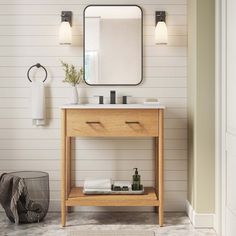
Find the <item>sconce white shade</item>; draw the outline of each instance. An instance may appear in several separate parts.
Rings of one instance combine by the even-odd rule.
[[[59,33],[59,43],[62,44],[68,44],[68,45],[72,43],[72,35],[70,23],[66,21],[62,21],[60,26]]]
[[[155,29],[155,43],[158,44],[167,44],[168,42],[168,32],[166,24],[164,21],[159,21],[156,26]]]

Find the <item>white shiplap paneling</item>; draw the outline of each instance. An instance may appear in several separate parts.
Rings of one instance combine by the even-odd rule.
[[[39,1],[27,0],[0,0],[0,172],[23,170],[37,170],[48,171],[50,175],[51,199],[51,209],[59,211],[60,171],[60,142],[59,135],[60,115],[58,106],[66,102],[69,94],[69,86],[61,82],[63,75],[59,59],[82,66],[82,45],[83,25],[82,12],[86,4],[123,4],[138,4],[143,8],[144,14],[144,82],[138,87],[90,87],[83,85],[78,89],[80,96],[81,102],[95,102],[94,95],[103,95],[107,103],[110,89],[115,89],[119,97],[123,95],[131,95],[129,102],[142,102],[149,97],[157,97],[167,108],[165,114],[165,209],[169,211],[183,211],[187,192],[187,140],[186,81],[187,43],[186,0],[128,0],[95,0],[91,1],[85,0],[80,1],[74,0],[43,0]],[[153,186],[153,141],[149,139],[123,139],[117,138],[109,139],[97,138],[93,139],[85,138],[78,138],[73,144],[74,161],[73,174],[75,183],[80,185],[85,177],[111,177],[115,179],[126,180],[131,178],[133,166],[139,166],[144,185]],[[38,62],[46,66],[49,73],[46,94],[48,126],[40,128],[33,127],[30,117],[29,100],[29,83],[26,78],[26,72],[29,66]],[[60,21],[60,14],[62,10],[73,10],[73,46],[68,47],[58,45],[58,29]],[[169,35],[169,46],[158,46],[154,44],[154,14],[155,10],[166,10]],[[86,210],[103,210],[104,208],[88,208]]]

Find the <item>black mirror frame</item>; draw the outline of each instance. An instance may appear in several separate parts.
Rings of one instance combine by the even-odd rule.
[[[142,8],[138,5],[134,4],[97,4],[90,4],[85,7],[83,13],[83,68],[85,68],[85,12],[88,7],[95,6],[130,6],[134,6],[139,8],[141,12],[141,79],[139,83],[135,84],[89,84],[85,79],[85,72],[84,70],[83,79],[84,81],[87,85],[92,86],[135,86],[140,85],[143,81],[143,12]]]

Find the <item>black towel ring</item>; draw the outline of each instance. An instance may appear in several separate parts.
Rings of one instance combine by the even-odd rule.
[[[32,82],[32,80],[30,78],[29,74],[30,70],[34,67],[40,68],[41,67],[44,69],[45,73],[45,77],[43,81],[44,83],[46,81],[47,77],[47,71],[44,66],[43,67],[40,63],[36,63],[38,64],[33,65],[29,68],[27,72],[27,76],[29,81]]]

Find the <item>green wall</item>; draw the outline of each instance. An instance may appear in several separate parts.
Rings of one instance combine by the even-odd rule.
[[[215,47],[214,43],[215,37],[214,26],[215,18],[215,0],[189,0],[188,3],[188,64],[188,149],[189,147],[188,177],[189,181],[188,186],[188,200],[197,213],[214,213],[215,197],[215,176],[214,137],[214,115],[215,77],[214,73],[215,69],[215,54],[214,56]]]

